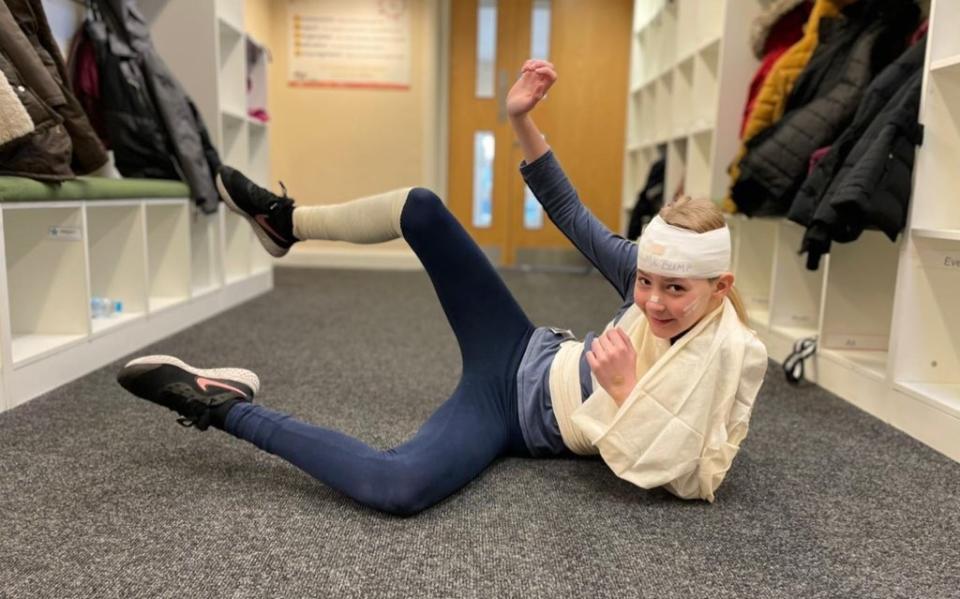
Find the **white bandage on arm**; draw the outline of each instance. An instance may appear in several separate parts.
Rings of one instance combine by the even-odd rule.
[[[729,229],[725,226],[705,233],[699,233],[667,224],[660,216],[656,216],[644,230],[638,242],[637,268],[641,271],[666,277],[710,279],[730,271],[731,259],[731,246]]]
[[[363,244],[380,243],[401,237],[400,216],[408,195],[412,188],[407,187],[334,205],[297,207],[293,213],[293,233],[300,240],[315,239],[344,241]]]

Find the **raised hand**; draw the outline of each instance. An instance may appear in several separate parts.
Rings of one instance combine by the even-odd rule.
[[[520,76],[508,93],[506,101],[507,112],[512,117],[521,116],[529,112],[546,96],[549,89],[556,81],[558,77],[553,64],[546,61],[530,59],[526,61],[522,67]]]

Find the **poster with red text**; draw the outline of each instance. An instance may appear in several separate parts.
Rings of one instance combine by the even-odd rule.
[[[410,83],[411,24],[410,9],[407,0],[288,0],[288,57],[289,85],[297,87],[331,87],[385,89],[409,89]]]

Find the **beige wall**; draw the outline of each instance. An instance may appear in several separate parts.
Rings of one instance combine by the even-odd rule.
[[[438,145],[439,0],[410,0],[412,33],[411,88],[404,91],[386,90],[307,89],[288,87],[287,82],[287,0],[246,0],[247,31],[270,49],[273,59],[269,67],[268,108],[270,119],[271,181],[282,180],[299,205],[336,203],[402,186],[424,186],[436,189],[442,179],[437,171]],[[405,242],[400,240],[376,247],[311,241],[311,249],[341,246],[360,249],[405,248]]]

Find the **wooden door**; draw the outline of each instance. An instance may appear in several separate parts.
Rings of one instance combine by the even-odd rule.
[[[532,114],[585,203],[610,229],[618,230],[622,191],[632,0],[456,0],[452,2],[448,197],[450,208],[480,245],[503,265],[510,266],[542,250],[570,250],[569,241],[541,214],[542,225],[536,226],[537,206],[525,216],[525,186],[518,169],[522,156],[506,116],[504,100],[524,61],[532,55],[531,44],[535,4],[541,18],[549,5],[549,42],[546,58],[557,66],[559,81]],[[478,36],[478,19],[489,25],[492,6],[496,12],[496,41],[485,48],[495,48],[492,84],[486,98],[478,95]],[[477,210],[477,196],[481,197],[484,186],[489,187],[490,211]],[[475,168],[476,159],[491,149],[493,157],[489,170]]]

